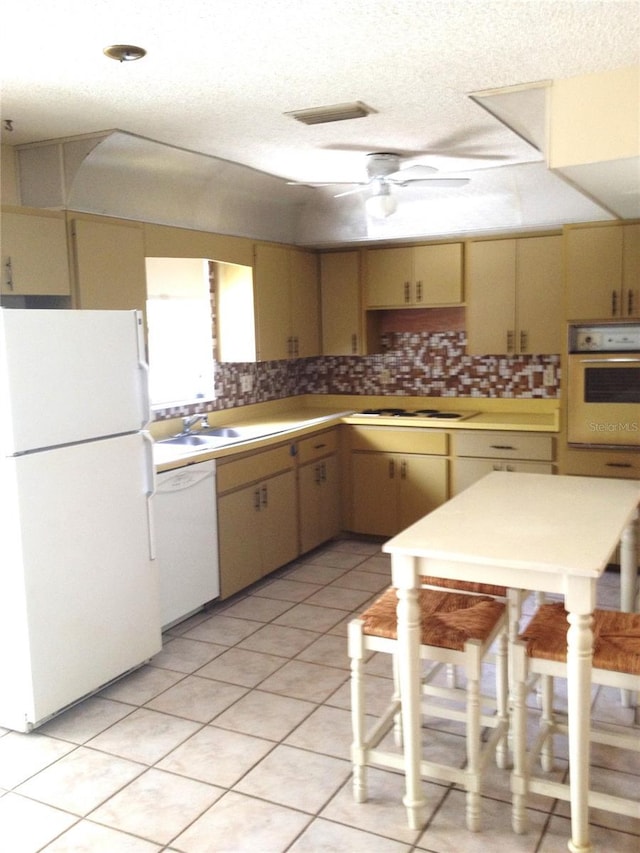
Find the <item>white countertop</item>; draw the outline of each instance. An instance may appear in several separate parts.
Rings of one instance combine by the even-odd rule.
[[[479,566],[504,567],[509,574],[510,585],[517,583],[513,570],[599,577],[607,563],[614,545],[633,516],[640,501],[640,481],[598,478],[595,490],[592,478],[559,475],[551,477],[544,474],[492,472],[393,538],[383,546],[383,550],[392,554],[404,554],[436,560],[462,562]],[[437,575],[438,569],[432,566],[428,573]],[[505,580],[492,578],[492,582],[504,584]]]

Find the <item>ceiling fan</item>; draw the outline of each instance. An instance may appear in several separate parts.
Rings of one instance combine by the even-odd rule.
[[[302,185],[315,187],[347,185],[353,188],[336,193],[334,197],[337,198],[370,190],[371,192],[365,203],[368,213],[377,218],[386,218],[397,210],[397,199],[392,193],[393,187],[405,187],[412,184],[423,184],[441,188],[446,187],[461,187],[470,182],[467,178],[444,178],[432,177],[439,170],[425,165],[416,165],[400,168],[400,155],[392,152],[374,152],[367,154],[366,171],[367,179],[363,181],[315,183],[289,181],[289,185]]]

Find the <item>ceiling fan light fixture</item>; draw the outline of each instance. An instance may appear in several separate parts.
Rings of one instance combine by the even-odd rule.
[[[385,219],[397,211],[397,199],[392,195],[390,186],[386,183],[380,183],[373,194],[366,199],[365,204],[366,213],[373,218],[380,219]]]
[[[350,103],[344,103],[318,107],[294,111],[284,113],[284,115],[290,116],[300,122],[309,125],[319,124],[365,117],[370,114],[376,111],[362,102],[357,101]]]
[[[109,58],[122,62],[136,61],[142,58],[147,54],[146,50],[141,47],[133,45],[120,44],[109,46],[103,49],[103,53]]]

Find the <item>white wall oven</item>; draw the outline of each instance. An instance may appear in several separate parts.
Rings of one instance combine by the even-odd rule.
[[[640,447],[640,324],[619,323],[595,325],[577,325],[569,327],[569,344],[567,390],[568,407],[567,414],[568,442],[574,445],[629,447]]]

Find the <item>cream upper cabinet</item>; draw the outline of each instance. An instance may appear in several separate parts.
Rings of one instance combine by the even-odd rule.
[[[623,225],[601,225],[568,227],[565,232],[567,319],[572,321],[608,319],[640,318],[640,222]]]
[[[366,250],[365,308],[419,308],[459,304],[462,300],[462,243],[448,243],[417,246]]]
[[[467,352],[474,355],[512,353],[553,354],[561,351],[562,317],[562,237],[557,235],[524,238],[472,241],[467,245]]]
[[[44,295],[49,296],[70,294],[70,281],[67,244],[66,223],[64,214],[41,211],[37,214],[29,212],[20,212],[3,208],[1,218],[2,275],[0,291],[3,295]]]
[[[258,243],[255,247],[254,268],[254,298],[256,321],[257,357],[260,361],[312,356],[320,353],[319,293],[316,255],[310,252]]]
[[[324,253],[320,257],[321,302],[322,322],[322,354],[327,355],[355,355],[363,353],[362,329],[361,328],[362,318],[360,292],[360,251],[349,251]]]
[[[140,225],[114,221],[73,218],[72,223],[73,249],[76,279],[76,307],[83,309],[98,309],[145,310],[146,300],[146,281],[144,233]]]

